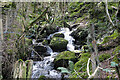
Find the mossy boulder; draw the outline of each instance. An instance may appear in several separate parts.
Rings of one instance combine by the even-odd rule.
[[[99,55],[99,61],[101,62],[109,58],[110,58],[110,54],[106,53]]]
[[[75,70],[80,71],[86,71],[86,67],[88,59],[91,55],[90,53],[84,53],[80,54],[80,56],[79,61],[75,63],[75,67],[74,65]],[[84,66],[81,70],[79,69],[83,66]]]
[[[52,40],[50,42],[50,46],[53,50],[54,51],[63,51],[67,49],[67,47],[68,41],[63,38],[57,37],[56,37],[52,38]]]
[[[68,61],[70,60],[74,62],[78,61],[77,60],[77,59],[74,52],[68,51],[64,51],[60,53],[56,56],[56,57],[54,61],[54,68],[57,69],[59,67],[66,67],[67,69],[68,65]]]
[[[76,28],[78,29],[74,31],[71,33],[71,35],[75,40],[75,44],[82,45],[84,45],[87,40],[86,37],[88,36],[88,32],[87,29]]]
[[[53,37],[59,37],[64,38],[64,34],[62,33],[56,33],[58,34],[54,34]]]
[[[69,60],[77,58],[76,57],[74,52],[70,51],[64,51],[60,53],[56,56],[55,60],[57,61],[61,59],[68,59]]]

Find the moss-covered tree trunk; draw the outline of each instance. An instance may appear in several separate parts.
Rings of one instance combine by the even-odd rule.
[[[31,78],[32,70],[33,61],[32,60],[28,60],[24,62],[24,61],[20,59],[21,60],[16,61],[14,68],[14,71],[13,78]]]

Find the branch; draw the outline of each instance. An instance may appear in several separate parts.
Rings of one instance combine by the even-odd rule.
[[[103,68],[99,67],[99,64],[95,70],[90,76],[89,65],[90,64],[90,61],[91,59],[90,58],[88,59],[88,63],[87,63],[87,73],[89,77],[88,78],[91,78],[94,77],[97,72],[100,69],[103,70]],[[106,61],[114,57],[115,55],[118,55],[119,53],[116,54],[113,56],[104,61]],[[111,70],[112,72],[114,72],[114,70]],[[100,64],[100,63],[99,63]]]
[[[44,59],[32,48],[30,49],[35,52],[41,59],[42,60]]]
[[[115,25],[112,21],[110,15],[108,11],[108,3],[107,5],[108,1],[106,0],[106,12],[109,20],[113,27],[115,27]]]
[[[88,59],[87,68],[87,72],[89,77],[87,78],[91,78],[94,77],[98,70],[99,69],[103,69],[100,67],[98,65],[94,72],[90,75],[89,70],[90,58]]]
[[[87,67],[87,71],[89,78],[91,76],[89,72],[89,68],[90,58],[88,60]]]

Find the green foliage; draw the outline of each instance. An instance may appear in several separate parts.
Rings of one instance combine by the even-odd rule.
[[[25,37],[26,46],[28,46],[32,44],[32,39],[26,38]]]
[[[99,58],[100,62],[101,62],[109,58],[110,58],[110,54],[106,53],[99,55]]]
[[[69,68],[68,66],[69,70],[67,68],[61,67],[59,67],[56,69],[61,70],[61,73],[72,73],[74,69],[74,63],[73,62],[69,60],[69,64],[68,62],[69,66]]]
[[[118,64],[114,62],[111,62],[111,66],[113,67],[118,66]]]
[[[48,41],[47,40],[43,40],[42,44],[45,45],[49,44],[48,43]]]
[[[107,69],[103,69],[103,71],[107,72],[111,72],[111,69],[105,68]]]
[[[74,68],[74,64],[73,61],[69,61],[68,65],[69,63],[69,68],[70,72],[73,72]]]
[[[74,52],[68,51],[64,51],[60,53],[56,56],[56,61],[62,59],[68,59],[69,60],[77,58],[76,57]]]
[[[56,68],[59,70],[61,70],[61,73],[70,73],[67,68],[61,67]]]

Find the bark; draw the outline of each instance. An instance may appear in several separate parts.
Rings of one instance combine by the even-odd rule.
[[[1,13],[2,12],[2,8],[0,7],[0,34],[1,34],[1,41],[3,41],[3,23],[2,23],[2,14]],[[1,6],[1,5],[0,5]]]
[[[90,33],[92,40],[92,44],[94,51],[94,53],[93,51],[91,56],[92,66],[92,72],[94,72],[97,67],[99,63],[98,54],[98,50],[96,42],[95,35],[94,25],[92,23],[90,29]],[[98,78],[98,73],[96,73],[94,77],[94,78]]]

